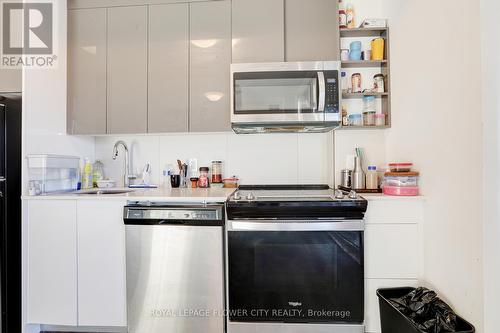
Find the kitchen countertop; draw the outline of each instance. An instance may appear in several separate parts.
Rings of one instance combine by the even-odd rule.
[[[219,188],[202,189],[180,188],[172,189],[158,188],[156,189],[135,189],[131,192],[118,194],[84,194],[75,192],[63,193],[58,193],[35,196],[23,196],[22,200],[94,200],[98,199],[109,200],[119,200],[142,201],[156,201],[201,203],[208,202],[224,202],[236,189],[227,188],[217,189]]]
[[[188,202],[200,203],[207,202],[225,202],[228,197],[236,190],[234,189],[217,188],[203,189],[180,188],[174,189],[157,188],[155,189],[132,189],[132,192],[117,194],[85,194],[72,192],[68,193],[58,193],[36,196],[23,196],[23,200],[96,200],[94,199],[115,200],[148,201]],[[360,194],[369,201],[401,201],[424,200],[423,196],[410,197],[394,196],[389,196],[382,194]]]

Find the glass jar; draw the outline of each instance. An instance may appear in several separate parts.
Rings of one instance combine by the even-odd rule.
[[[375,112],[364,112],[363,115],[363,125],[366,126],[375,126]]]
[[[212,178],[211,176],[212,183],[222,183],[223,179],[222,175],[223,163],[222,161],[212,161]]]
[[[208,172],[209,174],[209,168],[207,167],[200,167],[199,169],[200,173],[198,181],[198,187],[201,188],[208,188],[209,186],[209,177]]]
[[[352,126],[363,126],[363,119],[362,114],[350,114],[348,118],[349,120],[349,125]]]

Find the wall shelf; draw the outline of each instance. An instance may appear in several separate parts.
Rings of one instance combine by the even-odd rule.
[[[384,93],[372,92],[352,93],[348,93],[344,92],[342,94],[342,98],[345,99],[363,98],[363,97],[367,96],[384,97],[388,97],[389,95],[389,93],[385,92]]]
[[[390,51],[389,28],[385,27],[382,28],[366,28],[340,29],[340,46],[345,48],[351,42],[357,38],[364,43],[369,43],[372,38],[381,37],[385,39],[385,60],[351,60],[341,61],[341,65],[342,71],[348,72],[348,83],[350,84],[352,72],[360,72],[365,83],[364,89],[372,88],[366,84],[367,80],[372,77],[378,71],[385,76],[385,88],[386,92],[382,93],[371,92],[353,93],[343,92],[342,97],[345,101],[348,114],[363,113],[359,106],[359,100],[366,96],[375,96],[377,99],[378,108],[377,112],[382,113],[386,115],[386,126],[343,126],[339,129],[356,130],[377,130],[391,128],[391,95],[390,64]]]
[[[386,125],[384,126],[342,126],[337,129],[341,130],[377,130],[390,128],[392,126]]]
[[[382,27],[380,28],[364,28],[344,29],[340,29],[340,34],[341,38],[344,37],[378,37],[382,34],[386,32],[387,32],[388,28],[386,27]]]
[[[344,68],[353,68],[360,67],[358,68],[369,67],[379,67],[387,64],[389,62],[386,60],[350,60],[346,61],[341,61],[341,67]]]

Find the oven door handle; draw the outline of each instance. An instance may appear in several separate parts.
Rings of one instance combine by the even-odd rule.
[[[227,223],[227,230],[230,231],[364,231],[364,220],[334,221],[323,221],[319,222],[313,221],[269,221],[267,220],[263,221],[241,220],[229,220]]]

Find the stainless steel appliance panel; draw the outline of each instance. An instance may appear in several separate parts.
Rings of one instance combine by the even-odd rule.
[[[156,225],[150,226],[126,225],[127,268],[128,333],[174,332],[179,333],[224,333],[223,268],[223,238],[222,227],[189,226],[179,225]]]

